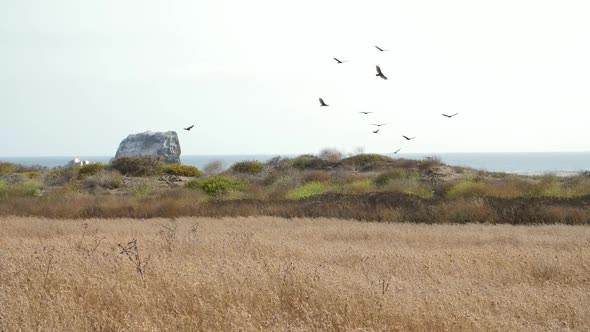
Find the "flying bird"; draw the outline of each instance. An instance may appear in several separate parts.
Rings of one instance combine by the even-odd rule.
[[[444,117],[451,118],[457,115],[459,113],[456,113],[451,115],[443,114],[442,114]]]
[[[186,128],[183,128],[184,130],[189,131],[195,126],[193,125],[190,126]]]
[[[402,148],[398,148],[397,150],[392,153],[393,154],[397,154],[401,149]]]
[[[376,134],[380,131],[380,129],[376,129],[378,130],[372,131],[372,132]]]
[[[330,105],[326,104],[322,98],[319,98],[320,106],[321,107],[328,106]]]
[[[348,60],[344,60],[344,61],[337,59],[339,58],[334,57],[333,59],[339,64],[346,62],[348,62]]]
[[[374,112],[358,112],[366,115],[373,113]]]
[[[385,80],[387,80],[387,78],[382,72],[379,66],[377,64],[376,68],[377,72],[376,76],[377,76]]]
[[[375,48],[379,50],[381,52],[388,51],[384,49],[383,49],[378,46],[375,46]]]
[[[380,127],[388,124],[386,123],[382,124],[370,124],[378,127]]]
[[[404,135],[403,136],[401,136],[407,140],[411,140],[417,138],[415,137],[408,137]]]

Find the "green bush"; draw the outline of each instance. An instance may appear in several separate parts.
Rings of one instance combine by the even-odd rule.
[[[297,200],[306,199],[323,193],[327,191],[328,187],[324,184],[319,182],[308,182],[303,185],[296,188],[292,190],[287,194],[287,198],[293,200]]]
[[[554,175],[545,175],[540,178],[540,182],[532,187],[525,195],[531,197],[570,197],[574,196],[573,188],[569,188],[564,187],[560,181],[560,178]]]
[[[242,180],[232,178],[224,176],[217,176],[204,179],[197,179],[191,180],[185,183],[185,188],[192,189],[199,189],[204,191],[208,196],[217,197],[221,196],[229,192],[235,191],[239,191],[244,190],[247,186],[247,182]]]
[[[378,187],[382,187],[387,185],[395,180],[404,179],[418,179],[418,173],[414,171],[400,168],[395,168],[386,171],[378,175],[372,182]]]
[[[334,191],[339,193],[346,194],[362,194],[369,193],[375,191],[374,185],[373,181],[366,179],[358,180],[347,183],[337,185],[334,189]]]
[[[8,191],[9,186],[4,181],[0,180],[0,197],[7,193]]]
[[[164,165],[163,168],[164,173],[177,176],[196,177],[201,176],[201,171],[196,167],[187,165],[171,164],[167,164],[169,165]]]
[[[35,171],[28,171],[30,172],[25,172],[21,174],[23,175],[30,179],[36,179],[40,178],[41,174],[41,172]]]
[[[233,164],[230,168],[231,171],[238,173],[252,174],[253,175],[257,174],[263,171],[264,167],[264,163],[263,163],[259,161],[240,161],[242,162],[237,162]]]
[[[465,179],[453,185],[447,192],[447,197],[452,198],[456,198],[461,197],[465,198],[472,197],[488,197],[513,198],[523,196],[524,191],[531,190],[532,185],[521,180],[508,178],[500,181],[489,182],[479,181],[475,181],[471,179]]]
[[[142,179],[142,180],[126,188],[126,191],[136,198],[140,199],[144,199],[148,198],[156,193],[158,188],[155,183],[151,182],[150,180]]]
[[[316,156],[305,154],[307,155],[302,155],[290,160],[289,163],[290,166],[301,170],[310,169],[322,169],[326,167],[328,163],[324,160]]]
[[[163,170],[163,166],[161,160],[156,156],[142,156],[138,157],[120,157],[112,161],[111,164],[113,168],[118,170],[124,175],[137,177],[158,175],[162,174]]]
[[[0,174],[13,173],[14,173],[17,171],[18,167],[18,165],[12,163],[4,162],[0,162]]]
[[[106,164],[100,163],[94,163],[90,164],[79,167],[78,175],[78,179],[83,179],[89,176],[92,176],[102,172],[108,167]]]
[[[12,184],[7,184],[0,180],[0,196],[35,196],[39,194],[41,187],[40,183],[34,180],[30,180],[25,182]]]
[[[368,168],[380,163],[391,161],[392,159],[386,156],[378,154],[360,154],[342,160],[342,164],[347,165],[351,165],[360,168]]]

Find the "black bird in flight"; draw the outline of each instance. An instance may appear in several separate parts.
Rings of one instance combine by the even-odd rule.
[[[387,78],[382,72],[379,66],[377,64],[376,68],[377,72],[376,76],[380,77],[385,80],[387,80]]]
[[[375,48],[379,50],[381,52],[388,51],[384,49],[383,49],[378,46],[375,46]]]
[[[401,137],[403,137],[407,140],[409,140],[407,141],[417,138],[415,137],[408,137],[404,135]]]
[[[358,112],[366,115],[373,113],[374,112]]]
[[[322,98],[319,98],[320,106],[321,107],[328,106],[330,105],[326,104]]]
[[[378,127],[380,127],[388,124],[386,123],[382,124],[370,124]]]
[[[345,62],[348,62],[348,60],[344,60],[344,61],[337,59],[339,58],[334,57],[333,59],[339,64],[341,64]]]
[[[189,131],[195,126],[193,125],[190,126],[186,128],[183,128],[184,130]]]
[[[376,129],[378,130],[372,131],[372,132],[376,134],[378,133],[380,129]]]
[[[448,118],[451,118],[457,115],[459,113],[456,113],[451,115],[443,114],[442,115]]]
[[[397,150],[392,153],[393,154],[397,154],[401,149],[402,148],[398,148]]]

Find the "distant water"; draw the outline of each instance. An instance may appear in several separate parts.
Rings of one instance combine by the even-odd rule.
[[[395,157],[415,159],[421,159],[434,156],[440,158],[444,163],[455,166],[461,166],[490,171],[535,175],[534,174],[554,173],[560,175],[574,174],[578,172],[590,170],[590,152],[574,153],[447,153],[399,154]],[[27,165],[38,165],[48,167],[62,166],[75,157],[80,159],[107,163],[113,157],[107,156],[69,156],[67,157],[0,157],[0,161],[4,161]],[[221,161],[227,168],[236,161],[249,160],[255,160],[266,161],[278,155],[189,155],[180,157],[183,164],[191,165],[201,168],[209,162],[215,160]],[[294,155],[285,155],[290,158]]]

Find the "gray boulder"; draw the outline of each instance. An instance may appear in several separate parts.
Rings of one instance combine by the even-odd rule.
[[[130,135],[121,142],[114,158],[122,157],[151,156],[158,156],[163,162],[173,164],[180,164],[180,158],[181,150],[177,133],[175,131],[161,132],[153,132],[149,131],[144,133],[132,134]]]

